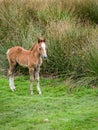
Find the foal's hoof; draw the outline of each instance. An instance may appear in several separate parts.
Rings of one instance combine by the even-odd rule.
[[[17,89],[11,89],[12,93],[13,92]]]
[[[33,92],[30,92],[31,97],[33,94]]]
[[[10,89],[14,92],[16,90],[15,86],[12,88]]]
[[[42,92],[39,92],[39,95],[42,95]]]

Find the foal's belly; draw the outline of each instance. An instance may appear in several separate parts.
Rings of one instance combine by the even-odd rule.
[[[17,61],[19,65],[23,66],[24,67],[28,67],[28,57],[27,56],[25,57],[18,57]]]
[[[28,67],[29,66],[25,63],[26,64],[23,63],[19,63],[19,65],[24,67]]]

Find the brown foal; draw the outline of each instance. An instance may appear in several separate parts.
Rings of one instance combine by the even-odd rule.
[[[7,57],[9,62],[9,66],[10,66],[8,71],[9,81],[9,85],[11,90],[14,91],[16,89],[14,83],[14,74],[13,76],[15,68],[15,67],[17,64],[17,63],[22,66],[27,67],[28,67],[30,76],[30,94],[33,95],[33,85],[34,77],[37,83],[37,89],[39,94],[42,94],[40,87],[39,81],[39,77],[40,67],[42,63],[42,60],[46,58],[47,58],[46,47],[46,42],[44,38],[39,38],[37,43],[35,43],[31,49],[27,50],[26,50],[23,48],[19,46],[11,47],[13,48],[8,49],[7,53]]]

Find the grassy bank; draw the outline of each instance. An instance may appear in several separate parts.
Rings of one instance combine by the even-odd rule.
[[[74,92],[66,91],[69,89],[66,86],[65,82],[60,79],[49,79],[41,78],[41,86],[43,94],[42,95],[38,95],[36,91],[35,84],[34,85],[34,95],[30,97],[29,90],[29,84],[28,77],[16,77],[15,83],[17,90],[16,92],[11,92],[8,86],[8,79],[4,78],[0,76],[0,130],[52,130],[77,130],[97,130],[98,128],[98,90],[96,89],[85,88],[85,87],[80,89],[80,90],[73,93]]]

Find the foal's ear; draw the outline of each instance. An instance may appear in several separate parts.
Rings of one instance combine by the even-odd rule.
[[[42,42],[46,42],[45,38],[38,38],[38,43]]]
[[[46,40],[47,39],[43,38],[43,42],[46,42]]]
[[[40,37],[39,39],[38,37],[38,43],[42,42],[41,41]]]

